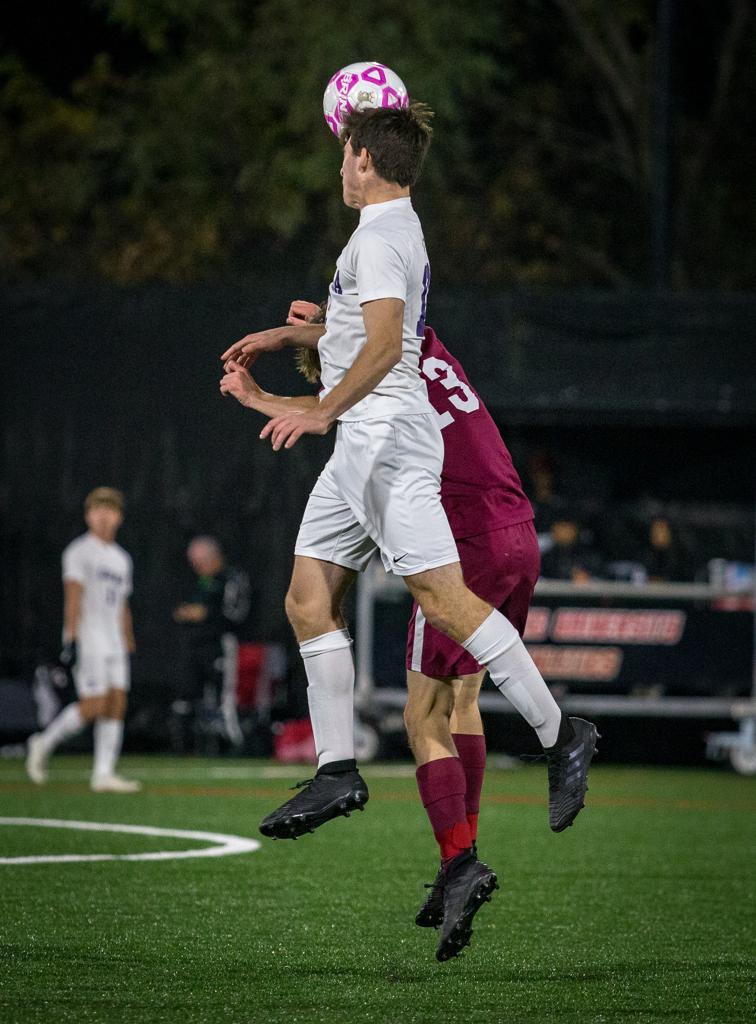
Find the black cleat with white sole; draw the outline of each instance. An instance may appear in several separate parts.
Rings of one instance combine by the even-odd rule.
[[[490,901],[493,891],[499,887],[496,874],[470,851],[465,851],[456,857],[446,868],[443,892],[443,921],[441,927],[441,935],[436,953],[436,959],[442,962],[458,956],[469,943],[472,935],[472,922],[475,915],[486,902]]]
[[[297,784],[300,792],[262,820],[259,827],[262,834],[273,839],[295,839],[314,830],[337,816],[347,817],[355,810],[362,811],[369,798],[368,788],[358,771],[353,770],[332,773],[320,769],[314,778]]]
[[[597,750],[596,743],[600,736],[594,724],[579,718],[569,718],[574,735],[558,747],[548,748],[543,755],[547,763],[549,787],[549,825],[554,832],[560,832],[572,825],[576,817],[585,804],[585,795],[588,790],[587,777],[591,761]]]

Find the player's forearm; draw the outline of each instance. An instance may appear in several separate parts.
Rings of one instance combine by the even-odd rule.
[[[133,620],[130,608],[128,605],[124,607],[122,618],[122,630],[124,643],[127,651],[133,654],[136,649],[135,639],[133,627]]]
[[[311,349],[317,349],[319,340],[322,338],[326,330],[325,324],[302,324],[291,327],[292,334],[288,343],[292,347],[305,347]]]
[[[64,590],[64,611],[63,634],[65,642],[76,639],[78,634],[81,606],[81,588],[67,583]]]
[[[64,611],[64,620],[63,635],[66,642],[76,639],[78,635],[79,617],[79,610],[72,611],[66,608]]]
[[[319,399],[315,396],[300,396],[292,397],[275,395],[270,393],[263,392],[248,396],[246,401],[247,407],[251,408],[270,418],[297,410],[305,412],[313,410],[319,406]]]
[[[352,365],[343,378],[320,403],[320,409],[329,420],[333,421],[372,392],[396,364],[402,359],[402,339],[387,335],[382,332],[369,338]]]

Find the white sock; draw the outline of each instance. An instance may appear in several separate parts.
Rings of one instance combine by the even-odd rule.
[[[498,610],[492,610],[491,614],[462,645],[479,663],[487,668],[494,683],[500,691],[535,730],[543,747],[553,746],[557,739],[561,717],[560,710],[513,625]]]
[[[100,779],[114,775],[116,763],[121,749],[124,728],[122,720],[110,719],[102,719],[96,721],[94,727],[94,759],[93,778]]]
[[[343,629],[328,633],[301,643],[300,648],[308,681],[308,702],[319,767],[337,761],[354,759],[354,717],[353,704],[355,673],[352,651],[352,641],[347,630]]]
[[[80,712],[79,704],[75,702],[68,705],[60,712],[40,735],[45,756],[50,756],[57,746],[66,740],[71,738],[81,731],[85,724]]]

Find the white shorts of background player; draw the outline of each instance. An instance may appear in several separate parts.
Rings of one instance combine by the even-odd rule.
[[[130,665],[128,655],[124,653],[115,653],[110,650],[87,645],[78,645],[77,660],[73,674],[77,694],[80,699],[105,696],[111,688],[128,692],[130,688]]]

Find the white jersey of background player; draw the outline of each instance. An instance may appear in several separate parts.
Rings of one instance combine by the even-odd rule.
[[[90,787],[97,792],[135,792],[140,788],[139,783],[116,776],[115,766],[120,753],[130,677],[129,655],[134,649],[133,629],[128,599],[132,589],[132,561],[127,552],[114,541],[122,520],[123,499],[119,491],[101,486],[92,492],[85,501],[85,518],[90,531],[71,542],[63,553],[64,617],[62,663],[73,670],[78,700],[65,708],[43,732],[29,738],[27,769],[33,781],[40,784],[47,780],[46,762],[57,746],[77,733],[89,722],[94,722],[94,762]]]

